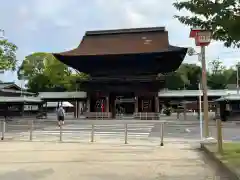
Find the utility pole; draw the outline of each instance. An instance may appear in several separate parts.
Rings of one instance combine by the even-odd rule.
[[[208,110],[209,109],[208,106],[208,102],[207,85],[207,78],[206,67],[205,50],[205,46],[201,46],[201,54],[202,70],[202,82],[203,96],[203,100],[204,106],[203,104],[204,116],[204,133],[205,137],[209,137],[209,125],[208,127],[209,123]]]
[[[203,127],[202,112],[202,99],[201,101],[202,95],[202,90],[201,86],[202,88],[201,83],[200,81],[198,85],[199,93],[199,116],[200,130],[200,137],[202,141],[203,137],[203,128],[202,125]]]

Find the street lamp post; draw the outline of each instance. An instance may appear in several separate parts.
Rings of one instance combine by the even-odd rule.
[[[198,84],[199,94],[199,116],[200,132],[200,137],[202,141],[203,138],[203,127],[202,112],[202,87],[201,82],[200,80]],[[201,54],[196,52],[193,48],[189,48],[188,51],[188,55],[190,56],[194,56],[195,54],[198,58],[198,61],[201,62]],[[201,65],[202,64],[198,65],[201,66]]]
[[[204,134],[205,138],[208,138],[209,136],[209,122],[208,109],[209,111],[208,104],[207,85],[207,79],[206,66],[205,51],[205,47],[209,45],[211,41],[211,31],[207,30],[197,29],[191,29],[190,36],[190,37],[195,39],[196,46],[200,46],[201,48],[201,54],[202,72],[202,85],[203,99],[204,107],[203,105],[204,113]]]

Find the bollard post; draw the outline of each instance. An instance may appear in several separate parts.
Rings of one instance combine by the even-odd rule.
[[[161,123],[161,139],[160,146],[164,146],[163,140],[164,136],[164,123]]]
[[[59,139],[61,143],[62,141],[62,124],[60,122],[60,139]]]
[[[30,120],[30,128],[29,129],[30,131],[29,138],[31,142],[33,138],[33,128],[34,120],[32,120],[34,119]]]
[[[94,131],[95,127],[94,129],[94,124],[92,124],[91,135],[91,142],[94,142]]]
[[[125,127],[125,144],[127,144],[128,138],[128,124],[126,122]]]
[[[223,143],[222,132],[222,128],[221,119],[219,118],[216,119],[217,131],[217,140],[218,144],[217,142],[218,146],[218,151],[221,155],[223,152]]]
[[[1,140],[4,140],[5,136],[5,132],[6,122],[4,119],[2,122],[2,135]]]
[[[186,110],[187,112],[186,105],[186,104],[184,104],[184,119],[186,122],[187,118],[187,113]]]

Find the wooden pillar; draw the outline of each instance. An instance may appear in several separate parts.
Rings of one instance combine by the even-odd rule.
[[[183,104],[184,110],[184,120],[187,120],[187,110],[186,103]]]
[[[87,112],[90,112],[90,97],[88,97],[87,102],[86,106],[87,104]]]
[[[109,96],[106,96],[106,109],[108,119],[109,117],[109,113],[110,109],[109,104]]]
[[[106,112],[109,112],[109,98],[110,97],[106,96]]]
[[[82,115],[83,105],[82,101],[78,101],[80,100],[76,101],[78,102],[78,110],[77,108],[78,112],[78,117],[80,117]]]
[[[155,112],[158,113],[159,113],[159,99],[157,95],[155,98]]]
[[[78,118],[78,114],[77,110],[78,106],[77,101],[76,99],[74,109],[74,114],[75,118]]]
[[[155,118],[156,120],[159,119],[159,97],[157,96],[155,96],[155,104],[154,102],[155,106],[155,112],[154,115],[155,113]]]
[[[135,99],[135,113],[138,113],[138,96],[136,96]]]

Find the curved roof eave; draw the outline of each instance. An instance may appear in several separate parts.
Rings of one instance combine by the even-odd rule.
[[[134,67],[142,72],[143,72],[145,68],[139,68],[144,66],[146,68],[145,73],[147,70],[147,66],[149,71],[153,70],[153,73],[157,72],[155,66],[164,66],[160,72],[166,73],[176,71],[181,64],[185,57],[187,52],[187,48],[185,48],[174,46],[170,46],[168,50],[160,51],[161,52],[142,53],[120,54],[95,55],[83,55],[71,54],[74,50],[62,53],[53,54],[57,59],[65,64],[74,68],[82,72],[88,73],[90,74],[95,73],[100,70],[103,66],[108,66],[110,62],[113,66],[113,61],[115,65],[118,64],[128,64],[126,68],[132,65],[136,66]],[[161,60],[161,56],[165,55],[171,57],[171,51],[175,57],[175,63],[170,64],[165,62],[166,58]],[[99,68],[94,70],[93,64]],[[151,68],[148,66],[154,66]],[[146,61],[148,62],[146,65]]]
[[[172,51],[180,51],[186,49],[186,53],[188,48],[184,47],[175,46],[169,45],[168,48],[163,50],[151,52],[143,52],[145,51],[138,53],[140,52],[135,53],[137,52],[127,53],[121,53],[105,54],[92,54],[86,55],[79,52],[80,46],[76,48],[71,50],[65,51],[58,53],[52,53],[55,57],[58,56],[109,56],[124,55],[128,55],[141,54],[145,54],[162,53]]]

